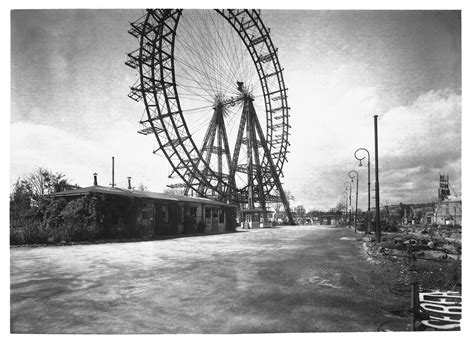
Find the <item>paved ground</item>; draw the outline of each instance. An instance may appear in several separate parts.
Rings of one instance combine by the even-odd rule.
[[[389,292],[386,277],[379,267],[367,261],[361,251],[360,235],[355,235],[351,230],[317,226],[299,226],[257,230],[219,235],[181,238],[157,241],[34,248],[11,248],[11,332],[16,333],[238,333],[281,332],[358,331],[376,331],[378,324],[391,319],[396,320],[387,310],[392,306],[406,306],[410,301]],[[404,319],[398,327],[402,330],[409,320]]]

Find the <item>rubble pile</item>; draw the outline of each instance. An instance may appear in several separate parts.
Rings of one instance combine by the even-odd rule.
[[[408,283],[417,282],[424,287],[430,289],[453,290],[461,290],[461,257],[462,253],[461,236],[461,228],[442,226],[432,226],[412,225],[399,228],[398,232],[382,232],[380,244],[375,242],[375,237],[372,233],[364,239],[365,252],[372,262],[383,262],[383,266],[390,264],[390,268],[398,272],[398,278],[394,283]]]

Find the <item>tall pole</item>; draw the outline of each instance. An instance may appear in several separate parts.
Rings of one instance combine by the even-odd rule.
[[[368,208],[367,219],[368,217],[367,226],[367,233],[370,233],[371,231],[371,218],[372,218],[370,209],[372,208],[370,207],[371,197],[370,193],[371,187],[370,168],[370,155],[368,155],[368,162],[367,166],[368,170]]]
[[[344,222],[347,218],[347,203],[348,205],[347,199],[348,195],[347,197],[347,186],[343,194],[344,196]]]
[[[370,233],[371,229],[371,222],[370,201],[371,199],[370,194],[370,189],[371,191],[370,184],[371,186],[370,180],[371,182],[370,173],[370,154],[368,150],[364,148],[358,148],[354,153],[355,158],[360,161],[359,162],[359,166],[363,166],[362,164],[362,160],[366,158],[365,157],[359,158],[357,156],[357,152],[361,150],[365,151],[367,154],[368,162],[367,160],[368,178],[368,207],[366,219],[367,221],[366,234]]]
[[[356,203],[355,222],[355,226],[354,228],[356,233],[357,231],[358,214],[358,184],[359,182],[358,177],[357,175],[356,184]]]
[[[351,179],[351,182],[353,182],[354,174],[356,175],[356,199],[355,218],[355,223],[354,227],[356,233],[357,232],[358,214],[358,182],[359,184],[358,172],[354,170],[351,170],[348,175]]]
[[[115,187],[114,178],[114,157],[112,157],[112,181],[111,185],[113,189]]]
[[[349,202],[349,228],[351,228],[352,222],[352,184],[350,184]]]
[[[378,116],[374,115],[374,126],[375,148],[375,194],[376,192],[375,198],[376,206],[375,213],[376,219],[375,217],[376,231],[376,239],[377,243],[380,243],[380,230],[381,232],[380,224],[379,193],[379,182],[378,159],[378,133],[377,120]]]
[[[345,182],[344,184],[346,187],[346,191],[349,186],[349,193],[348,197],[349,203],[349,228],[351,228],[352,218],[352,205],[351,201],[352,189],[352,184],[348,182]]]

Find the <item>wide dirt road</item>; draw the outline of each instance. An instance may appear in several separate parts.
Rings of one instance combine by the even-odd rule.
[[[11,248],[11,332],[16,333],[238,333],[281,332],[358,331],[375,331],[380,323],[395,318],[387,312],[387,306],[406,306],[409,301],[389,292],[384,275],[379,266],[369,263],[361,251],[360,236],[350,230],[319,226],[297,226],[255,230],[219,235],[181,238],[157,241],[34,248]],[[398,329],[405,329],[402,321]]]

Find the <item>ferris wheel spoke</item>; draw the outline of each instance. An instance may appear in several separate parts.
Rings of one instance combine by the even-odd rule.
[[[195,54],[194,58],[197,58],[196,62],[198,62],[203,70],[205,70],[208,76],[211,74],[216,75],[216,68],[214,64],[207,61],[213,61],[212,55],[208,53],[213,50],[212,47],[204,38],[210,37],[202,31],[201,25],[201,21],[197,16],[197,12],[191,12],[194,18],[192,25],[186,25],[189,27],[189,31],[193,37],[192,45],[184,40],[184,42],[188,47],[188,52]],[[213,86],[214,92],[217,92],[217,83],[214,78],[213,82]],[[198,48],[200,48],[200,52],[196,52]],[[206,63],[208,69],[206,70]]]
[[[180,83],[181,84],[176,84],[177,88],[179,88],[179,94],[180,98],[193,98],[201,102],[211,103],[213,101],[212,100],[211,96],[206,93],[200,92],[197,91],[201,89],[200,88],[187,85],[184,85]]]
[[[184,110],[182,111],[188,113],[200,111],[206,109],[212,109],[212,106],[207,105],[209,106],[204,106],[196,108],[193,108]]]
[[[222,58],[221,60],[225,62],[225,66],[221,61],[215,59],[216,54],[203,56],[201,52],[210,50],[214,46],[220,47],[223,44],[219,44],[225,39],[222,38],[220,30],[213,30],[208,27],[205,31],[198,25],[199,33],[195,35],[197,36],[199,41],[203,42],[203,47],[199,51],[187,43],[185,42],[189,50],[193,54],[195,58],[198,58],[205,63],[207,67],[211,67],[213,73],[215,73],[226,82],[228,88],[235,88],[235,83],[237,80],[235,74],[238,67],[236,68],[242,60],[241,56],[245,53],[241,51],[240,57],[238,54],[234,54],[234,60],[238,63],[230,64],[230,55],[226,47],[219,49],[222,57],[225,50],[226,59]],[[217,36],[221,37],[219,40],[215,40],[211,43],[209,43],[210,39],[206,41],[202,37],[214,37],[209,31],[217,31]],[[235,38],[231,35],[233,41],[235,44]],[[192,31],[196,31],[193,27]],[[220,66],[216,68],[216,64]]]
[[[206,72],[199,69],[194,66],[184,58],[183,59],[175,58],[175,63],[178,68],[179,72],[175,74],[177,78],[178,77],[184,77],[184,74],[197,85],[201,85],[202,84],[207,85],[211,78]]]
[[[230,38],[232,42],[231,47],[232,45],[233,50],[232,55],[235,56],[239,56],[238,47],[239,46],[238,43],[241,43],[240,40],[240,37],[236,37],[236,35],[230,35]],[[245,60],[241,58],[237,58],[236,61],[236,72],[237,70],[239,74],[242,75],[244,74],[243,70],[244,70],[242,63],[243,60]],[[238,39],[239,40],[237,43],[236,39]]]
[[[236,61],[238,62],[241,60],[236,52],[236,48],[234,45],[234,54],[233,56],[238,58],[233,61],[232,58],[227,49],[227,45],[223,43],[230,40],[228,36],[224,40],[221,35],[221,32],[225,32],[222,27],[218,28],[212,16],[208,13],[211,20],[214,25],[214,31],[216,32],[220,42],[218,45],[222,54],[222,56],[226,57],[222,59],[226,66],[226,70],[232,74],[231,80],[235,81],[239,79],[236,73],[236,68],[238,68],[235,63]],[[235,35],[227,35],[232,37]],[[232,42],[235,43],[235,41]]]
[[[184,60],[177,60],[177,67],[181,67],[180,72],[176,74],[178,80],[184,77],[184,75],[187,75],[196,89],[202,88],[206,93],[208,95],[212,98],[212,95],[215,94],[215,86],[213,82],[212,83],[213,79],[207,72],[192,66],[192,65]]]
[[[210,95],[216,94],[215,93],[215,89],[211,83],[204,81],[205,79],[206,78],[215,82],[216,82],[220,81],[214,77],[208,76],[208,74],[203,72],[200,70],[194,67],[190,64],[177,60],[180,62],[185,66],[189,68],[191,71],[184,69],[183,68],[183,73],[187,74],[190,77],[186,77],[182,75],[177,75],[181,78],[184,78],[193,82],[199,87],[199,85],[204,85],[208,86],[203,88],[211,91]],[[193,73],[193,72],[197,72],[198,73]]]
[[[199,80],[199,83],[206,83],[212,78],[215,82],[215,78],[211,77],[210,72],[206,67],[206,63],[208,68],[213,66],[208,62],[208,58],[201,55],[201,53],[197,52],[195,47],[190,44],[186,42],[186,38],[184,38],[180,41],[185,49],[183,49],[185,53],[179,58],[176,60],[183,63],[186,67],[191,69],[188,73],[197,73],[201,75],[196,75],[196,79]],[[201,65],[199,66],[193,65],[197,62]]]
[[[193,80],[196,85],[204,85],[206,88],[211,90],[212,94],[217,94],[216,89],[217,91],[216,85],[221,82],[215,76],[211,76],[208,71],[204,68],[198,68],[192,65],[191,63],[184,60],[178,60],[183,67],[187,67],[182,69],[183,73],[188,75],[191,80]],[[208,60],[201,63],[204,65],[209,64]],[[199,59],[201,57],[197,55]],[[182,75],[178,75],[182,77]]]
[[[209,104],[210,100],[201,96],[192,94],[187,94],[183,92],[179,92],[179,95],[180,99],[185,100],[187,100],[197,103]],[[187,106],[185,109],[183,106],[182,110],[185,111],[187,111]]]
[[[226,81],[228,85],[235,87],[236,78],[235,73],[235,66],[231,61],[229,64],[230,57],[227,52],[226,45],[220,34],[224,34],[228,32],[217,26],[216,21],[218,19],[216,14],[212,15],[210,11],[206,11],[205,13],[210,20],[204,21],[204,25],[206,29],[206,33],[211,39],[208,41],[212,42],[212,47],[217,47],[217,53],[213,54],[215,64],[217,65],[219,71],[225,71],[220,75],[225,83]],[[242,56],[235,56],[236,60]]]
[[[177,83],[176,86],[187,91],[187,92],[191,93],[197,97],[198,97],[204,100],[204,99],[210,102],[211,103],[213,102],[213,98],[210,92],[211,90],[207,88],[202,88],[204,87],[186,85],[182,83]],[[203,92],[198,93],[198,91],[202,91],[204,90],[208,92],[203,93]]]
[[[212,33],[208,26],[208,21],[203,19],[201,28],[204,28],[199,37],[202,41],[206,44],[205,51],[213,53],[209,54],[212,60],[212,65],[214,69],[214,73],[216,73],[219,80],[216,85],[219,93],[223,92],[221,88],[222,82],[222,75],[217,73],[222,70],[221,62],[219,56],[220,51],[220,47],[215,41],[215,37]],[[208,11],[204,11],[204,16],[209,13]]]

